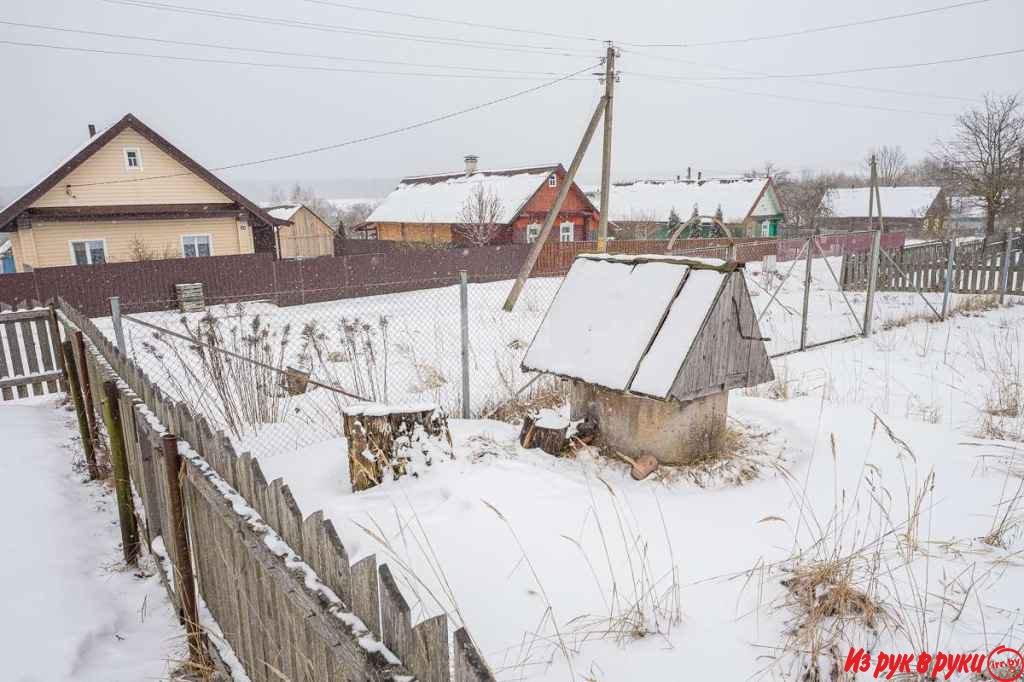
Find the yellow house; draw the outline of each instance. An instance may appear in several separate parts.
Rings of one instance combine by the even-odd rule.
[[[333,256],[335,252],[334,248],[335,230],[315,212],[302,204],[285,204],[266,207],[266,211],[272,218],[289,223],[276,227],[277,243],[277,252],[281,258],[312,258],[322,256]]]
[[[9,233],[17,273],[36,268],[107,263],[158,258],[233,255],[275,250],[274,227],[289,222],[275,219],[132,115],[128,114],[112,126],[98,133],[90,126],[90,139],[41,181],[0,211],[0,231]]]

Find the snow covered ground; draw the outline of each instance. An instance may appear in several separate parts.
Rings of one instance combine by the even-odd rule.
[[[306,515],[320,509],[333,520],[353,560],[374,553],[393,567],[414,610],[414,621],[444,611],[467,626],[500,680],[801,679],[811,652],[826,680],[835,655],[841,664],[850,646],[892,652],[987,652],[1000,643],[1020,649],[1024,575],[1024,456],[1019,451],[1024,391],[1020,333],[1024,306],[990,307],[983,298],[956,297],[964,312],[943,323],[928,321],[929,307],[917,294],[880,294],[876,301],[873,335],[775,359],[776,382],[730,395],[735,458],[634,483],[624,465],[586,452],[574,459],[557,459],[516,445],[517,427],[486,420],[452,421],[457,457],[409,478],[357,494],[349,492],[345,441],[328,436],[311,446],[256,452],[269,479],[283,476]],[[852,315],[821,258],[814,262],[808,340],[812,344],[857,333],[864,295],[849,294]],[[799,345],[804,263],[799,262],[761,322],[772,353]],[[438,311],[423,327],[408,318],[428,354],[458,354],[453,321]],[[756,311],[763,310],[790,264],[784,263],[776,275],[763,275],[758,264],[747,269]],[[507,282],[472,287],[471,300],[495,302],[475,314],[495,317]],[[526,309],[515,335],[528,341],[545,307],[539,299]],[[386,296],[395,313],[421,308],[415,292]],[[332,312],[373,302],[363,299],[303,308]],[[828,596],[842,593],[839,611]]]
[[[0,403],[0,431],[4,444],[0,458],[0,480],[4,480],[4,491],[0,498],[0,516],[3,520],[0,549],[5,558],[0,567],[0,602],[3,606],[3,679],[18,682],[139,682],[145,680],[169,680],[175,662],[186,658],[181,630],[163,588],[150,565],[128,571],[120,554],[115,496],[105,484],[86,482],[87,477],[76,463],[82,457],[73,436],[74,414],[56,406],[52,397]]]

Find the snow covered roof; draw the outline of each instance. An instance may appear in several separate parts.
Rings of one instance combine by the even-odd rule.
[[[895,218],[924,217],[941,191],[941,187],[929,187],[880,187],[879,191],[883,216]],[[832,217],[845,218],[867,217],[869,204],[869,188],[842,188],[828,190],[822,200],[823,205],[828,208]]]
[[[547,312],[522,362],[524,370],[543,371],[621,391],[628,391],[662,399],[673,397],[684,400],[729,388],[760,383],[767,371],[770,380],[770,366],[742,277],[732,278],[735,265],[669,256],[625,256],[581,255],[575,260]],[[745,347],[739,355],[742,372],[727,362],[714,365],[729,365],[731,380],[712,381],[715,385],[688,387],[689,395],[677,391],[677,381],[719,299],[741,300],[737,308],[721,303],[723,319],[743,313],[742,323],[746,336],[732,338],[734,324],[716,325],[710,346],[725,352],[731,343],[758,345],[755,353]],[[727,288],[729,281],[738,279],[740,284]],[[705,378],[714,379],[713,372],[704,372]],[[696,358],[694,364],[705,363],[705,358]]]
[[[287,221],[291,221],[294,215],[302,208],[302,204],[286,204],[267,207],[267,213],[271,216],[277,219]]]
[[[643,220],[666,221],[672,210],[684,221],[692,215],[695,205],[700,215],[714,215],[721,207],[724,223],[740,223],[750,215],[771,215],[781,212],[774,197],[774,191],[768,191],[772,186],[768,178],[748,179],[711,179],[700,181],[642,181],[612,186],[609,199],[609,219],[615,221],[630,221]],[[772,194],[772,202],[761,202],[762,194]]]
[[[467,200],[481,187],[501,200],[501,210],[497,222],[510,223],[551,174],[560,168],[556,165],[518,169],[481,171],[468,175],[464,173],[405,178],[374,210],[366,222],[457,223],[463,221],[460,215]]]

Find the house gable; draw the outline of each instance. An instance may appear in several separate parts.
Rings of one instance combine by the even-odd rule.
[[[92,138],[69,158],[16,200],[0,211],[0,229],[10,229],[15,218],[26,210],[55,211],[109,206],[117,207],[123,212],[126,206],[187,206],[194,207],[235,205],[248,211],[258,223],[270,225],[278,223],[261,209],[132,115],[128,114],[115,124]],[[136,150],[141,169],[128,171],[125,149]]]
[[[232,199],[184,166],[132,128],[126,128],[92,153],[87,159],[31,204],[29,208],[71,207],[112,205],[234,203]],[[141,165],[138,171],[126,168],[126,150],[137,152]]]

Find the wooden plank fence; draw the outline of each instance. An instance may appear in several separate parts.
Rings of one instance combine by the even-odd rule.
[[[897,250],[886,250],[894,263],[884,256],[879,257],[876,291],[916,292],[943,292],[946,282],[949,248],[948,241],[936,241],[908,246]],[[1002,278],[1004,263],[1007,259],[1006,238],[996,241],[983,240],[958,244],[955,251],[951,292],[965,294],[993,294],[1002,292]],[[840,279],[844,290],[866,290],[870,269],[870,253],[844,255]],[[1024,295],[1024,236],[1014,236],[1011,241],[1007,266],[1007,294]]]
[[[45,307],[23,305],[20,309],[0,305],[0,400],[10,400],[53,393],[63,390],[61,378],[63,364],[60,357],[59,340],[54,341],[51,311]]]
[[[123,419],[130,478],[141,501],[140,524],[151,547],[163,545],[171,567],[172,587],[180,579],[182,560],[172,541],[163,542],[171,527],[168,471],[161,438],[167,431],[178,436],[183,465],[179,476],[197,590],[253,682],[326,682],[330,680],[418,680],[422,682],[494,682],[465,627],[454,628],[445,614],[412,625],[411,611],[389,566],[369,555],[353,565],[331,521],[319,510],[305,517],[282,478],[268,483],[258,462],[247,453],[238,454],[224,431],[215,431],[208,420],[167,397],[132,360],[121,354],[90,320],[62,300],[59,308],[70,339],[78,328],[88,337],[82,363],[95,386],[111,378],[119,381],[118,407]],[[180,613],[179,589],[171,592]]]

